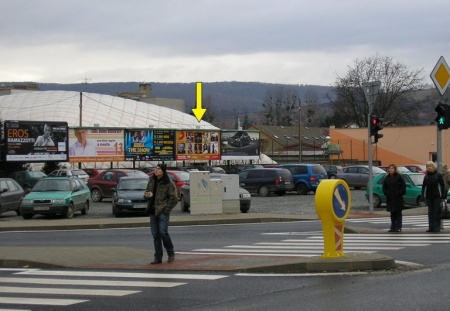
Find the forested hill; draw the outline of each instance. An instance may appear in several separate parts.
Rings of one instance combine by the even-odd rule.
[[[331,91],[331,87],[327,86],[297,85],[272,84],[256,82],[220,82],[206,83],[202,83],[203,100],[209,98],[218,115],[227,116],[258,112],[262,111],[262,104],[268,93],[276,94],[278,90],[283,89],[299,97],[304,104],[306,99],[316,98],[319,104],[328,102],[324,96]],[[140,82],[106,82],[102,83],[74,84],[37,83],[39,90],[60,90],[99,93],[106,94],[114,96],[121,92],[138,92]],[[152,97],[184,99],[186,104],[186,112],[194,107],[196,95],[196,83],[169,83],[145,82],[151,84],[152,92]],[[4,85],[17,84],[4,82]]]

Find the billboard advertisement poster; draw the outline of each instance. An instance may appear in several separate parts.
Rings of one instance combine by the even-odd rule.
[[[220,160],[220,131],[190,130],[178,130],[176,133],[176,160]]]
[[[82,127],[78,128],[69,128],[69,162],[111,162],[124,161],[125,154],[124,149],[124,129],[112,128],[97,128],[99,127],[89,128]]]
[[[175,130],[165,129],[127,129],[125,135],[125,145],[126,143],[125,156],[127,161],[170,161],[174,160],[174,146]]]
[[[260,155],[260,131],[231,130],[221,130],[221,144],[222,160],[239,160],[243,159],[258,160]]]
[[[31,121],[5,121],[4,126],[6,161],[29,162],[62,161],[67,161],[67,144],[68,126],[67,122],[53,122]]]

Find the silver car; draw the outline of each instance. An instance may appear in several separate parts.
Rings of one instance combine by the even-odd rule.
[[[348,166],[344,167],[337,172],[336,177],[338,179],[342,179],[347,183],[349,187],[353,187],[355,189],[361,189],[362,187],[366,187],[369,180],[369,165],[356,165],[352,166]],[[386,174],[385,171],[373,165],[372,170],[372,178],[380,174]]]

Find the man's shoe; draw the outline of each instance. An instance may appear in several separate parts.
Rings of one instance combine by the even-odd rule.
[[[150,264],[161,264],[162,262],[162,260],[159,260],[155,258]]]
[[[174,261],[175,259],[175,255],[170,256],[168,257],[168,261],[166,262],[170,263]]]

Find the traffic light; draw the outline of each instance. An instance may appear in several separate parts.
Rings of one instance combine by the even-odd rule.
[[[373,136],[374,136],[374,143],[377,143],[379,139],[383,137],[383,134],[380,134],[379,131],[381,131],[383,128],[383,124],[382,126],[383,119],[373,115],[371,115],[370,118],[370,135]]]
[[[436,113],[437,111],[437,116],[435,120],[437,124],[437,126],[439,130],[448,129],[449,127],[450,107],[446,104],[438,104],[435,109]]]

